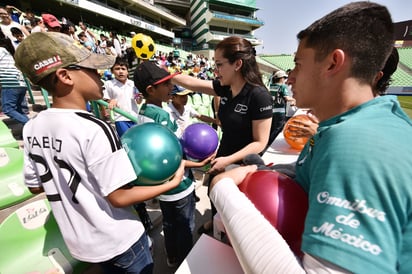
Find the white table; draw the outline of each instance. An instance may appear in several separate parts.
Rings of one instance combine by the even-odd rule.
[[[294,149],[289,146],[286,142],[283,135],[283,131],[282,133],[281,131],[275,140],[263,155],[262,157],[265,162],[265,164],[271,164],[269,163],[278,164],[284,164],[291,163],[296,161],[300,152],[300,151]]]
[[[187,274],[191,273],[196,274],[242,274],[244,273],[241,267],[234,251],[231,247],[205,234],[202,234],[186,258],[175,273],[178,274]]]

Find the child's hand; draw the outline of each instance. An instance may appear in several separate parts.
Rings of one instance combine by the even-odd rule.
[[[175,173],[173,177],[169,182],[173,187],[173,188],[178,186],[180,183],[182,181],[185,170],[185,160],[182,160],[180,165],[179,167]]]
[[[202,167],[208,164],[209,163],[215,158],[216,154],[215,152],[214,154],[213,154],[210,156],[199,162],[199,163]]]
[[[114,109],[112,108],[117,107],[117,100],[115,99],[111,99],[109,102],[108,108],[110,109]]]

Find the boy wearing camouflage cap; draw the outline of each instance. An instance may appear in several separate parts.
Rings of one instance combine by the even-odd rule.
[[[130,206],[156,196],[175,187],[180,183],[183,173],[183,164],[173,179],[165,184],[148,188],[128,185],[137,178],[134,169],[114,130],[107,124],[86,111],[86,102],[102,98],[102,83],[96,69],[111,68],[115,59],[111,56],[93,54],[64,34],[48,32],[33,33],[22,42],[15,53],[16,65],[32,82],[41,86],[51,93],[53,100],[53,107],[40,113],[26,124],[23,130],[25,157],[25,183],[33,193],[45,192],[64,239],[73,257],[81,261],[99,263],[106,273],[152,273],[153,263],[143,225],[137,219]]]

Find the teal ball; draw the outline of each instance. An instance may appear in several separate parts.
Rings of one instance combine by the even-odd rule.
[[[167,128],[157,123],[146,123],[132,127],[121,136],[121,141],[135,170],[138,177],[133,183],[137,185],[159,185],[169,180],[174,174],[180,165],[182,158],[182,148],[180,142],[173,132]]]

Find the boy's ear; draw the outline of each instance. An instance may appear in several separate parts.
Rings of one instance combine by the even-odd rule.
[[[149,95],[153,92],[154,86],[150,85],[146,87],[146,93]]]
[[[63,68],[59,68],[55,73],[56,78],[61,82],[65,84],[72,84],[72,79],[68,70]]]

